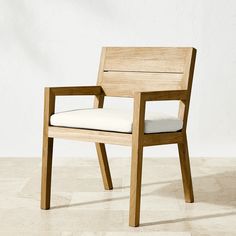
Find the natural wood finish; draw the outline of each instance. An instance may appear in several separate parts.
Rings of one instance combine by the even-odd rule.
[[[190,48],[159,48],[147,47],[143,48],[129,47],[110,47],[103,51],[104,64],[103,73],[100,69],[99,85],[101,85],[104,91],[105,95],[110,96],[133,97],[135,92],[140,91],[152,91],[175,90],[187,89],[186,84],[188,84],[189,72],[189,61],[194,49]]]
[[[98,72],[97,85],[101,87],[101,84],[103,73],[104,64],[105,60],[106,48],[104,48],[106,47],[102,48],[102,50],[100,58],[100,63]],[[94,108],[101,108],[103,107],[104,99],[104,93],[102,93],[97,96],[95,96],[94,103]]]
[[[184,191],[185,197],[185,201],[189,203],[190,203],[194,202],[194,198],[193,191],[191,175],[190,163],[189,159],[188,146],[186,134],[184,133],[183,143],[178,143],[179,157],[180,161],[181,169],[183,184]]]
[[[179,143],[183,141],[183,137],[182,132],[171,132],[169,133],[158,133],[148,134],[144,134],[143,142],[143,146],[148,146],[161,145],[168,144]]]
[[[130,202],[129,221],[129,225],[132,226],[137,226],[139,225],[140,217],[140,213],[141,191],[141,184],[142,172],[143,146],[144,128],[145,106],[145,102],[142,98],[141,94],[140,93],[136,93],[134,97],[134,109],[133,122],[132,145],[132,152],[131,169],[131,173],[130,196]]]
[[[153,72],[160,72],[183,73],[185,69],[185,61],[186,55],[190,48],[168,48],[146,47],[109,47],[106,49],[106,53],[104,69],[106,71],[130,71]]]
[[[158,91],[140,92],[140,93],[146,103],[146,101],[151,101],[174,100],[185,100],[187,97],[188,92],[185,90],[175,90],[171,91],[172,90],[168,91]]]
[[[68,95],[66,96],[83,95],[99,95],[102,93],[102,89],[101,86],[82,86],[78,87],[51,87],[50,89],[51,93],[52,93],[57,96],[63,96]]]
[[[100,168],[103,180],[104,187],[106,190],[110,190],[113,189],[113,186],[110,172],[109,165],[106,152],[105,145],[104,143],[95,143],[98,157],[99,161]]]
[[[136,72],[119,72],[109,71],[104,73],[102,79],[102,87],[106,96],[114,96],[133,97],[135,92],[142,91],[147,91],[176,90],[180,90],[182,87],[182,82],[183,74],[167,73],[158,73]]]
[[[96,148],[99,161],[100,168],[103,180],[104,187],[106,190],[110,190],[113,189],[112,179],[111,177],[109,165],[108,161],[107,156],[105,145],[104,143],[95,143]],[[106,49],[104,48],[103,47],[100,60],[100,64],[99,68],[97,85],[100,86],[100,81],[102,77],[103,68],[105,56],[105,53]],[[94,103],[94,108],[102,108],[104,103],[104,95],[102,92],[102,94],[95,96]]]
[[[196,49],[190,48],[124,47],[107,47],[102,50],[98,75],[97,86],[65,87],[45,88],[45,95],[44,125],[43,146],[42,175],[41,208],[47,210],[50,206],[50,192],[51,178],[52,158],[53,138],[61,138],[78,140],[82,141],[95,142],[105,189],[112,189],[112,183],[105,146],[105,143],[121,145],[132,146],[131,175],[129,226],[138,226],[140,219],[141,185],[142,168],[143,150],[144,146],[168,144],[176,143],[178,146],[185,197],[186,202],[192,202],[194,201],[187,141],[186,132],[188,113],[196,54]],[[125,133],[82,129],[50,126],[50,116],[54,113],[55,101],[55,96],[66,96],[69,95],[95,95],[94,108],[102,108],[104,103],[105,96],[134,97],[133,129],[132,133]],[[151,101],[164,101],[166,100],[179,100],[179,118],[183,120],[183,126],[182,130],[177,132],[146,134],[144,132],[146,102]]]
[[[42,169],[41,190],[41,209],[45,209],[45,210],[50,208],[51,186],[52,161],[53,149],[53,138],[49,138],[48,135],[49,117],[54,113],[55,101],[55,97],[51,92],[50,88],[45,88],[44,99],[44,120],[43,137],[43,141],[42,162]]]
[[[127,133],[122,133],[105,131],[93,130],[82,129],[74,128],[69,128],[59,127],[49,126],[49,128],[48,133],[49,137],[59,138],[75,140],[82,141],[90,142],[103,143],[114,144],[119,145],[130,146],[132,141],[132,135]]]
[[[182,130],[186,132],[188,115],[189,109],[190,98],[191,94],[192,84],[193,79],[194,71],[196,56],[196,52],[197,52],[195,48],[192,48],[188,53],[187,55],[185,69],[186,73],[185,71],[184,77],[182,81],[182,87],[183,89],[187,89],[188,93],[187,99],[184,101],[181,100],[179,106],[179,117],[182,121],[183,119],[183,128]]]

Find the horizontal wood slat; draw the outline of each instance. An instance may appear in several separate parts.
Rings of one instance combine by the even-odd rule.
[[[186,90],[175,90],[169,91],[169,90],[167,91],[156,91],[144,92],[140,92],[143,100],[146,101],[154,101],[171,100],[180,100],[185,101],[188,97],[188,91]]]
[[[182,132],[175,132],[171,133],[163,133],[149,134],[145,134],[143,138],[143,146],[163,145],[165,144],[182,143],[183,141],[183,136]]]
[[[141,91],[153,91],[174,90],[180,90],[182,85],[182,80],[183,74],[165,73],[154,73],[132,72],[104,72],[101,84],[104,91],[105,95],[110,96],[116,96],[133,97],[134,92]]]
[[[50,92],[57,96],[62,96],[69,95],[67,96],[80,95],[99,95],[102,93],[102,89],[101,86],[76,86],[72,87],[50,87]]]
[[[104,143],[111,144],[128,146],[132,146],[132,134],[125,133],[111,132],[102,131],[94,130],[90,130],[70,128],[58,127],[53,126],[49,126],[48,133],[48,137],[54,138],[58,138],[90,142]],[[171,133],[162,133],[144,134],[142,145],[145,146],[149,146],[166,144],[177,143],[181,143],[183,140],[183,136],[181,132],[175,132]]]
[[[57,127],[53,126],[49,126],[48,132],[48,136],[50,137],[67,139],[83,141],[89,142],[104,143],[120,145],[131,146],[132,142],[132,135],[127,133],[110,132],[94,130],[79,129],[71,128]]]
[[[185,64],[186,54],[188,52],[188,48],[169,48],[139,47],[140,48],[133,47],[107,47],[106,50],[106,54],[104,66],[104,70],[111,70],[126,71],[161,72],[174,72],[179,73],[179,72],[183,73],[185,68]]]

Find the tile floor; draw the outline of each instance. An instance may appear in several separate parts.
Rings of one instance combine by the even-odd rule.
[[[141,215],[141,225],[137,228],[128,227],[129,187],[130,158],[114,158],[109,161],[113,179],[114,191],[104,191],[101,179],[98,163],[96,159],[66,158],[54,158],[51,210],[45,211],[39,209],[40,194],[40,158],[0,158],[0,235],[45,235],[68,236],[75,235],[118,236],[133,235],[154,236],[199,236],[203,235],[222,236],[236,235],[236,159],[206,158],[195,158],[191,160],[195,199],[195,203],[189,204],[184,202],[178,158],[144,158]]]

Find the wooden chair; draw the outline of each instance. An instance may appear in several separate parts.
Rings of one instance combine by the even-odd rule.
[[[45,88],[44,120],[43,139],[42,170],[41,195],[41,209],[50,209],[51,176],[52,168],[53,139],[58,138],[71,139],[91,142],[95,142],[105,190],[111,190],[113,187],[104,143],[122,145],[127,145],[132,147],[130,199],[129,226],[138,226],[140,221],[141,176],[142,172],[143,148],[147,146],[178,143],[178,146],[184,192],[186,202],[193,202],[194,200],[190,168],[186,131],[192,82],[193,77],[196,53],[196,49],[192,48],[169,48],[147,47],[107,47],[102,49],[97,85],[93,86],[71,87],[57,87]],[[104,96],[128,97],[132,97],[134,102],[132,132],[126,132],[108,131],[97,128],[90,129],[82,127],[65,127],[64,124],[55,126],[50,123],[50,118],[54,113],[56,96],[65,96],[68,95],[95,95],[94,108],[103,108]],[[145,106],[147,101],[163,101],[165,100],[179,100],[179,118],[182,122],[181,129],[173,132],[145,133]]]

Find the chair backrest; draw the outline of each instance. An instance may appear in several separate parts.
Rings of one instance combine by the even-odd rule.
[[[191,91],[191,88],[193,73],[196,51],[196,49],[188,47],[178,48],[164,47],[104,47],[102,51],[99,72],[97,84],[102,86],[103,89],[106,96],[133,97],[135,91],[150,91],[173,90],[177,90],[186,89]]]

